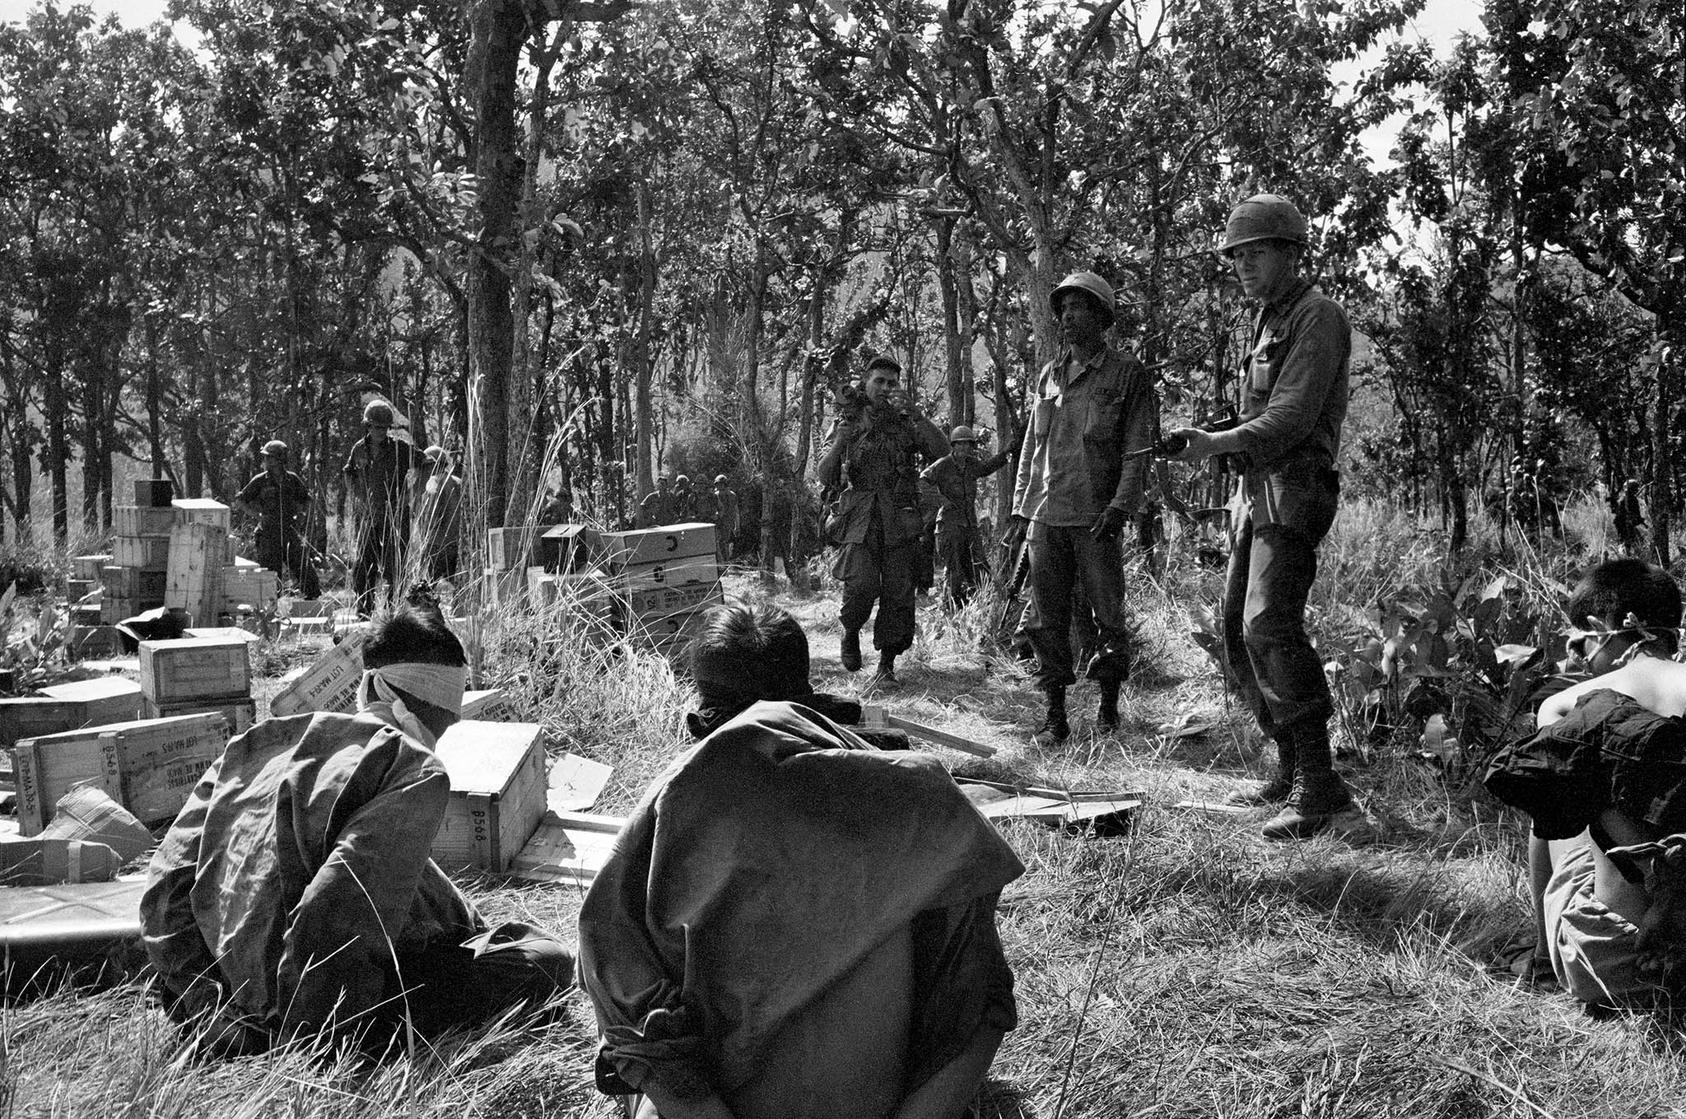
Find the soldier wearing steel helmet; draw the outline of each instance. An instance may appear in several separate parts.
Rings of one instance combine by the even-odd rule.
[[[235,507],[260,521],[255,537],[257,562],[265,568],[294,577],[304,598],[315,599],[320,593],[317,573],[309,558],[303,534],[311,503],[308,488],[300,476],[286,467],[290,448],[284,441],[273,439],[263,445],[259,456],[263,469],[250,480],[235,497]]]
[[[879,653],[878,680],[894,683],[895,658],[913,644],[916,601],[914,573],[922,525],[918,489],[919,459],[936,460],[948,450],[941,430],[920,413],[901,384],[902,368],[894,358],[880,353],[867,364],[860,393],[842,413],[817,474],[823,486],[840,491],[834,540],[841,547],[834,574],[843,582],[841,664],[848,672],[861,668],[860,632],[877,606],[872,640]]]
[[[1223,609],[1226,656],[1240,691],[1262,730],[1276,745],[1280,764],[1276,775],[1259,790],[1235,797],[1237,803],[1281,807],[1264,828],[1266,838],[1287,839],[1362,826],[1363,818],[1343,780],[1334,770],[1327,722],[1334,711],[1323,669],[1303,625],[1306,600],[1315,575],[1317,547],[1333,522],[1340,490],[1335,464],[1347,404],[1352,331],[1344,310],[1300,274],[1307,241],[1307,222],[1294,203],[1276,194],[1258,194],[1238,204],[1230,214],[1221,248],[1246,296],[1261,304],[1241,373],[1243,402],[1240,425],[1219,433],[1186,428],[1172,434],[1188,441],[1176,457],[1191,464],[1218,454],[1236,455],[1243,467],[1232,526],[1233,538]]]
[[[385,577],[389,605],[396,600],[397,589],[402,576],[410,533],[409,497],[412,487],[411,473],[429,466],[410,442],[393,439],[390,434],[396,416],[390,403],[379,399],[368,402],[362,415],[365,436],[352,447],[342,471],[357,514],[354,545],[356,558],[352,570],[357,614],[368,617],[374,603],[374,589],[379,579]]]
[[[1032,741],[1045,747],[1070,736],[1065,690],[1077,680],[1069,638],[1074,587],[1082,589],[1098,631],[1086,674],[1101,686],[1097,725],[1103,732],[1117,728],[1119,688],[1129,672],[1130,648],[1123,598],[1120,534],[1134,519],[1143,505],[1148,451],[1158,437],[1158,401],[1146,369],[1132,356],[1109,345],[1106,334],[1116,315],[1116,298],[1110,285],[1094,272],[1080,271],[1067,276],[1053,291],[1052,302],[1064,345],[1058,357],[1040,370],[1020,454],[1013,506],[1014,517],[1028,523],[1032,624],[1026,631],[1038,658],[1037,682],[1047,697],[1047,713]]]
[[[975,588],[977,570],[982,559],[976,510],[977,480],[999,471],[1009,460],[1007,448],[987,459],[979,458],[977,433],[969,425],[957,425],[949,436],[950,453],[924,469],[921,479],[931,483],[940,495],[941,504],[936,517],[936,544],[944,559],[947,582],[945,604],[951,609],[963,608]],[[1010,446],[1013,441],[1009,436],[1003,443]]]

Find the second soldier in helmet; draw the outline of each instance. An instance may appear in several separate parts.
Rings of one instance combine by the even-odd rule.
[[[1091,609],[1097,632],[1095,649],[1084,670],[1100,687],[1097,727],[1108,731],[1118,726],[1118,693],[1130,667],[1130,640],[1124,611],[1120,535],[1143,505],[1148,452],[1158,437],[1158,402],[1148,372],[1134,357],[1113,347],[1106,337],[1118,310],[1112,287],[1096,273],[1073,272],[1054,289],[1052,301],[1063,348],[1037,375],[1020,456],[1013,503],[1013,517],[1027,522],[1033,623],[1026,629],[1039,661],[1036,678],[1047,699],[1046,715],[1033,740],[1048,746],[1070,736],[1065,692],[1078,678],[1069,638],[1074,588],[1080,588]]]

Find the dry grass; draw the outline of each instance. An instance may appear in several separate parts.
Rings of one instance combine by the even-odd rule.
[[[1648,1014],[1593,1021],[1564,997],[1516,989],[1486,965],[1525,929],[1518,822],[1401,758],[1384,757],[1353,774],[1381,826],[1373,844],[1265,845],[1245,820],[1168,808],[1180,799],[1217,797],[1259,770],[1256,737],[1223,693],[1210,660],[1187,640],[1191,609],[1215,602],[1219,578],[1176,552],[1162,585],[1138,574],[1130,591],[1143,662],[1124,699],[1125,732],[1112,738],[1089,734],[1091,689],[1073,693],[1078,732],[1061,752],[1038,755],[1025,745],[1039,699],[1018,664],[976,650],[988,602],[946,620],[935,606],[921,609],[921,638],[899,667],[904,685],[882,697],[900,712],[1001,747],[992,763],[945,755],[957,768],[1095,788],[1143,787],[1151,806],[1130,838],[1080,839],[1022,824],[1007,828],[1029,871],[1004,893],[1000,929],[1018,980],[1020,1023],[996,1060],[981,1116],[1662,1116],[1682,1113],[1681,1036],[1666,1016]],[[191,1065],[162,1017],[134,987],[93,995],[68,991],[5,1010],[0,1035],[11,1114],[204,1116],[611,1116],[590,1086],[591,1018],[578,994],[569,995],[561,1022],[543,1030],[501,1029],[374,1070],[303,1050],[227,1064]],[[560,616],[508,616],[486,630],[488,683],[503,685],[552,732],[552,745],[616,764],[618,777],[600,807],[623,812],[680,747],[687,692],[662,660],[623,647],[602,652]],[[1348,625],[1369,596],[1437,573],[1436,542],[1404,518],[1359,508],[1329,543],[1318,591],[1320,625]],[[523,917],[569,934],[579,892],[482,880],[468,885],[491,917]],[[838,669],[835,597],[782,598],[809,626],[820,687],[871,697],[866,677]],[[1542,599],[1562,572],[1534,559],[1512,565],[1537,577]],[[767,593],[745,576],[732,584],[736,597]]]

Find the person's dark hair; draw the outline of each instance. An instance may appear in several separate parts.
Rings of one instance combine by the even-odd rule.
[[[1584,626],[1588,617],[1596,618],[1612,629],[1620,630],[1630,612],[1646,627],[1655,627],[1656,635],[1671,653],[1677,648],[1682,612],[1682,598],[1679,586],[1667,572],[1640,559],[1621,558],[1604,562],[1586,574],[1572,592],[1566,608],[1571,626]]]
[[[699,695],[698,710],[686,718],[693,737],[702,738],[759,700],[811,701],[814,693],[808,678],[810,661],[807,638],[799,623],[783,609],[769,604],[720,606],[707,614],[702,631],[692,645],[692,673]]]
[[[467,658],[461,642],[447,624],[437,600],[419,588],[393,614],[376,626],[373,634],[363,647],[363,664],[371,668],[400,663],[435,664],[449,666],[466,666]]]

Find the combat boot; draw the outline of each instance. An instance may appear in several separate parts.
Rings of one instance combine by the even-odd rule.
[[[895,653],[881,653],[878,667],[875,674],[875,681],[880,684],[894,684],[898,683],[894,670]]]
[[[1032,737],[1032,745],[1045,748],[1065,741],[1071,735],[1066,710],[1066,691],[1064,687],[1052,687],[1047,690],[1047,710],[1044,720]]]
[[[1121,683],[1116,680],[1100,682],[1100,699],[1096,719],[1097,730],[1103,733],[1112,733],[1118,729],[1120,722],[1118,706]]]
[[[1230,806],[1254,808],[1281,804],[1287,800],[1292,790],[1295,770],[1296,748],[1290,732],[1279,732],[1275,740],[1278,758],[1278,765],[1275,773],[1258,787],[1233,793],[1224,802]]]
[[[841,641],[840,658],[842,667],[849,672],[858,671],[862,665],[862,657],[858,630],[845,630]]]
[[[1364,827],[1365,819],[1344,781],[1332,768],[1330,748],[1326,735],[1318,735],[1315,739],[1297,741],[1298,756],[1290,791],[1280,813],[1264,824],[1261,834],[1266,838],[1278,840],[1307,838],[1326,830],[1347,834]]]

